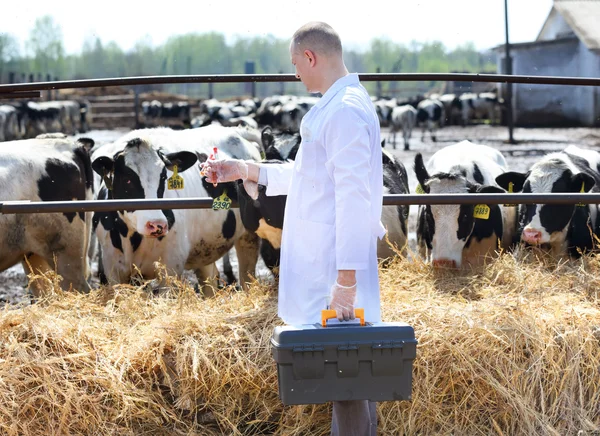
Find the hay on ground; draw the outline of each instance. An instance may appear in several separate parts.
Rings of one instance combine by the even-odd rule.
[[[140,287],[124,286],[95,290],[86,296],[58,291],[32,306],[6,306],[0,313],[0,433],[7,435],[72,434],[116,435],[255,435],[259,434],[324,435],[329,433],[330,405],[282,406],[278,398],[276,367],[270,353],[270,339],[274,326],[282,324],[276,315],[276,289],[256,282],[247,293],[226,289],[207,301],[198,298],[191,287],[170,277],[170,295],[153,297]],[[598,300],[600,260],[592,255],[575,261],[553,262],[534,252],[517,259],[506,254],[473,272],[435,272],[418,260],[395,259],[381,274],[383,320],[403,321],[413,325],[419,342],[413,375],[413,401],[378,404],[379,434],[384,435],[417,434],[456,435],[567,435],[600,430],[600,309]]]

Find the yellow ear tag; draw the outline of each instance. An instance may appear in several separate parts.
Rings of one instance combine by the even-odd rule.
[[[426,192],[425,192],[420,184],[418,184],[415,191],[418,194],[426,194]]]
[[[184,181],[182,177],[178,175],[178,172],[177,165],[174,165],[173,170],[173,174],[168,180],[168,189],[171,190],[179,190],[184,188]]]
[[[489,206],[488,206],[484,204],[477,204],[479,205],[475,205],[473,214],[474,218],[483,219],[487,220],[488,218],[489,220],[490,210]]]
[[[514,184],[513,182],[509,182],[508,189],[507,193],[514,193]],[[504,204],[505,207],[515,207],[518,205],[514,204]]]
[[[585,184],[586,183],[582,182],[582,186],[580,192],[581,193],[585,193]],[[587,205],[584,203],[578,203],[577,206],[584,207]]]
[[[227,195],[227,190],[224,190],[222,194],[214,199],[213,202],[212,206],[213,210],[229,210],[231,205],[232,201]]]

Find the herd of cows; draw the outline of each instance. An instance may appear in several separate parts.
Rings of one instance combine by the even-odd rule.
[[[98,258],[98,275],[102,284],[128,283],[140,279],[158,279],[157,265],[164,265],[170,273],[181,275],[186,269],[195,272],[202,295],[212,295],[220,282],[216,261],[223,259],[227,283],[238,281],[244,289],[248,278],[255,275],[259,255],[271,271],[277,271],[286,196],[267,197],[262,186],[256,201],[247,194],[241,181],[212,186],[199,172],[199,164],[210,158],[216,146],[220,157],[251,160],[273,165],[295,159],[302,137],[293,127],[310,108],[311,100],[298,98],[293,107],[263,101],[250,116],[214,101],[206,101],[204,112],[212,122],[188,129],[157,127],[132,130],[115,141],[99,145],[91,138],[75,138],[51,131],[32,138],[3,142],[0,157],[0,183],[3,201],[51,201],[211,197],[222,204],[228,197],[240,207],[199,209],[124,210],[99,212],[0,215],[0,272],[21,262],[26,271],[56,270],[63,279],[63,287],[89,291],[92,259]],[[459,268],[480,263],[484,256],[532,244],[549,249],[555,256],[576,255],[595,249],[595,239],[600,233],[599,205],[419,205],[416,226],[418,253],[435,267]],[[600,153],[574,146],[542,156],[526,173],[511,171],[501,151],[465,140],[439,149],[426,163],[419,152],[411,163],[403,163],[387,151],[383,140],[382,157],[384,194],[409,194],[407,171],[413,171],[418,181],[417,193],[499,193],[598,192],[600,188]],[[388,231],[387,240],[379,241],[378,254],[381,260],[407,254],[409,206],[383,206],[382,221]],[[239,277],[235,278],[228,257],[233,246],[238,259]],[[31,281],[30,288],[35,298],[43,292],[44,282]],[[246,117],[260,125],[231,122]],[[221,125],[227,111],[235,115],[227,118],[232,125]],[[389,120],[404,105],[393,107]]]

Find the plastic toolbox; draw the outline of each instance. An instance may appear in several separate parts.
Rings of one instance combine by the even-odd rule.
[[[275,328],[271,340],[273,357],[277,365],[280,398],[284,405],[303,404],[317,404],[333,401],[356,400],[387,401],[410,400],[412,388],[412,370],[417,344],[413,328],[406,323],[396,322],[365,323],[362,309],[356,309],[356,321],[341,322],[329,319],[336,316],[334,311],[323,311],[323,322],[297,326],[279,326]]]

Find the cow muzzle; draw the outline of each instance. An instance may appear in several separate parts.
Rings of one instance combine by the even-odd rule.
[[[144,236],[155,237],[160,237],[165,235],[168,231],[168,223],[164,220],[154,220],[152,221],[147,221],[145,225],[144,232]]]
[[[436,259],[432,261],[432,263],[433,267],[438,268],[455,269],[457,268],[456,261],[451,259],[447,259],[441,258],[443,259]]]
[[[539,245],[542,241],[542,232],[538,230],[529,228],[525,228],[527,229],[524,229],[522,235],[522,239],[523,241],[533,245]]]

